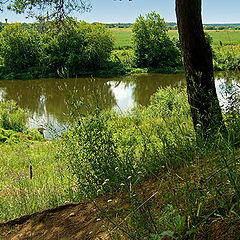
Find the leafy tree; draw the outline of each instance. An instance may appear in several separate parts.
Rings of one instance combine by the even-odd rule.
[[[203,29],[208,30],[216,30],[216,27],[213,25],[207,25],[203,27],[205,28]]]
[[[225,26],[219,26],[218,25],[217,30],[226,30],[229,29]]]
[[[180,53],[174,44],[170,39],[167,33],[168,28],[164,20],[159,15],[153,12],[146,15],[146,18],[140,15],[137,19],[133,26],[133,34],[134,48],[137,62],[138,66],[143,67],[153,67],[157,68],[166,67],[175,67],[179,65],[181,61]]]
[[[39,56],[40,38],[37,32],[33,30],[28,31],[23,29],[21,23],[15,23],[13,24],[8,24],[0,34],[0,44],[1,56],[4,60],[4,63],[7,70],[11,72],[19,72],[24,71],[33,66],[38,66],[39,60]]]
[[[90,24],[83,21],[79,23],[75,23],[75,25],[70,28],[63,31],[57,34],[54,29],[46,33],[44,39],[44,45],[42,62],[48,69],[48,71],[54,71],[58,70],[62,71],[67,71],[71,76],[79,74],[85,71],[93,71],[99,69],[107,60],[110,56],[111,52],[113,48],[113,39],[110,31],[102,24]]]

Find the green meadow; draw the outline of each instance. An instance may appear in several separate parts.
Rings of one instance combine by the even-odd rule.
[[[220,45],[220,41],[221,41],[223,45],[236,45],[240,44],[240,31],[238,30],[210,30],[212,31],[207,31],[212,38],[213,40],[213,45]],[[131,28],[113,28],[112,31],[113,35],[115,39],[115,48],[118,49],[131,48],[132,46],[131,38],[132,34]],[[168,32],[169,36],[172,38],[178,38],[178,32],[174,30]]]
[[[41,142],[35,141],[33,142],[24,140],[16,143],[1,143],[0,146],[0,203],[0,221],[12,219],[28,213],[32,213],[44,209],[66,203],[67,200],[70,200],[67,189],[69,176],[67,172],[67,167],[62,161],[60,162],[55,158],[57,149],[54,142],[47,141]]]
[[[132,35],[132,31],[131,28],[113,28],[111,29],[115,40],[115,49],[122,49],[131,48],[132,44],[131,39]]]

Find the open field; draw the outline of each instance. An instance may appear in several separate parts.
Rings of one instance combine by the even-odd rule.
[[[127,48],[131,47],[132,43],[131,42],[132,32],[131,28],[112,28],[111,30],[115,39],[115,47],[116,49]]]
[[[209,34],[213,39],[213,45],[219,45],[221,40],[223,45],[236,45],[240,44],[240,31],[236,30],[232,31],[233,30],[221,30],[223,31],[215,30],[210,30],[206,32],[210,33]],[[131,47],[131,39],[132,33],[131,28],[114,28],[112,29],[111,30],[116,40],[115,47],[116,49],[123,48],[127,48]],[[176,30],[172,30],[168,32],[168,33],[171,38],[176,37],[174,38],[178,38],[178,33]]]

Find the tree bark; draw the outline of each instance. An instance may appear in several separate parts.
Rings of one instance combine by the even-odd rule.
[[[210,46],[206,41],[202,24],[201,9],[201,0],[176,0],[176,9],[179,37],[182,49],[184,63],[186,74],[188,99],[191,109],[191,111],[195,132],[198,133],[200,129],[205,138],[220,131],[225,132],[225,127],[223,121],[221,110],[217,96],[215,85],[212,58],[212,54]]]

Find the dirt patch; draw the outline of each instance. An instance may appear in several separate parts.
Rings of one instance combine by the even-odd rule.
[[[124,223],[123,219],[129,214],[130,208],[130,200],[127,193],[119,191],[121,192],[115,192],[98,198],[93,201],[86,200],[79,203],[73,203],[64,205],[27,215],[21,217],[10,221],[0,222],[0,240],[50,240],[61,239],[72,240],[76,239],[80,240],[95,239],[110,239],[109,232],[113,231],[113,232],[117,231],[119,227],[116,222],[120,222]],[[157,178],[148,178],[142,185],[147,197],[151,196],[156,192],[157,186]],[[138,188],[138,195],[144,195],[140,188]],[[122,216],[118,216],[120,212]],[[121,239],[125,239],[123,236]]]
[[[38,240],[42,239],[46,240],[51,239],[81,239],[85,240],[90,239],[108,239],[106,229],[102,225],[102,221],[98,219],[98,211],[92,203],[87,201],[82,201],[84,202],[73,204],[69,204],[28,215],[19,218],[11,221],[5,222],[0,223],[0,239],[7,240],[9,239],[14,240],[24,240],[33,239]]]

